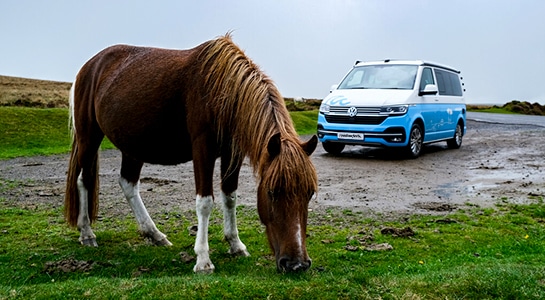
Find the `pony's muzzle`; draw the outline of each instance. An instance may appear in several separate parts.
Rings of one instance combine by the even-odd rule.
[[[310,259],[305,260],[295,259],[285,256],[283,256],[278,260],[277,265],[278,271],[283,272],[293,273],[294,272],[302,272],[306,271],[310,268],[311,264],[312,263]]]

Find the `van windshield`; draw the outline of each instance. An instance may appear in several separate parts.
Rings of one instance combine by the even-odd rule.
[[[338,89],[405,89],[409,90],[413,89],[418,68],[418,66],[412,65],[370,65],[368,66],[364,66],[354,67],[338,86]]]

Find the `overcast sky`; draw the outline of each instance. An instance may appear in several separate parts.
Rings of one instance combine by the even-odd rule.
[[[489,1],[467,0],[449,1],[427,0],[287,0],[265,1],[252,0],[214,1],[199,0],[177,1],[104,0],[98,1],[56,1],[0,0],[0,75],[72,82],[80,67],[97,52],[110,45],[120,43],[183,49],[190,48],[233,30],[233,39],[275,82],[285,97],[323,98],[327,95],[330,86],[339,82],[356,60],[378,60],[388,58],[421,59],[446,64],[463,71],[467,103],[505,103],[515,99],[545,104],[545,0],[499,0]]]

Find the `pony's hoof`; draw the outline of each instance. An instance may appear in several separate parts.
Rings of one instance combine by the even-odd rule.
[[[156,241],[153,243],[157,246],[170,246],[174,245],[167,239],[165,238],[158,241]]]
[[[98,245],[96,241],[97,240],[93,238],[91,239],[84,239],[80,241],[82,245],[92,247],[98,247]]]
[[[198,274],[202,274],[206,275],[211,274],[214,272],[215,266],[211,263],[207,263],[202,265],[199,264],[195,265],[194,269],[194,273]]]
[[[241,249],[239,250],[234,251],[230,250],[229,253],[230,254],[234,256],[247,257],[251,256],[250,255],[250,253],[245,249]]]

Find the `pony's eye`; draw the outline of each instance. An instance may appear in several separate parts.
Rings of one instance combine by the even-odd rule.
[[[268,193],[269,198],[273,201],[277,200],[279,196],[280,192],[278,189],[273,189],[275,190],[269,190]]]

